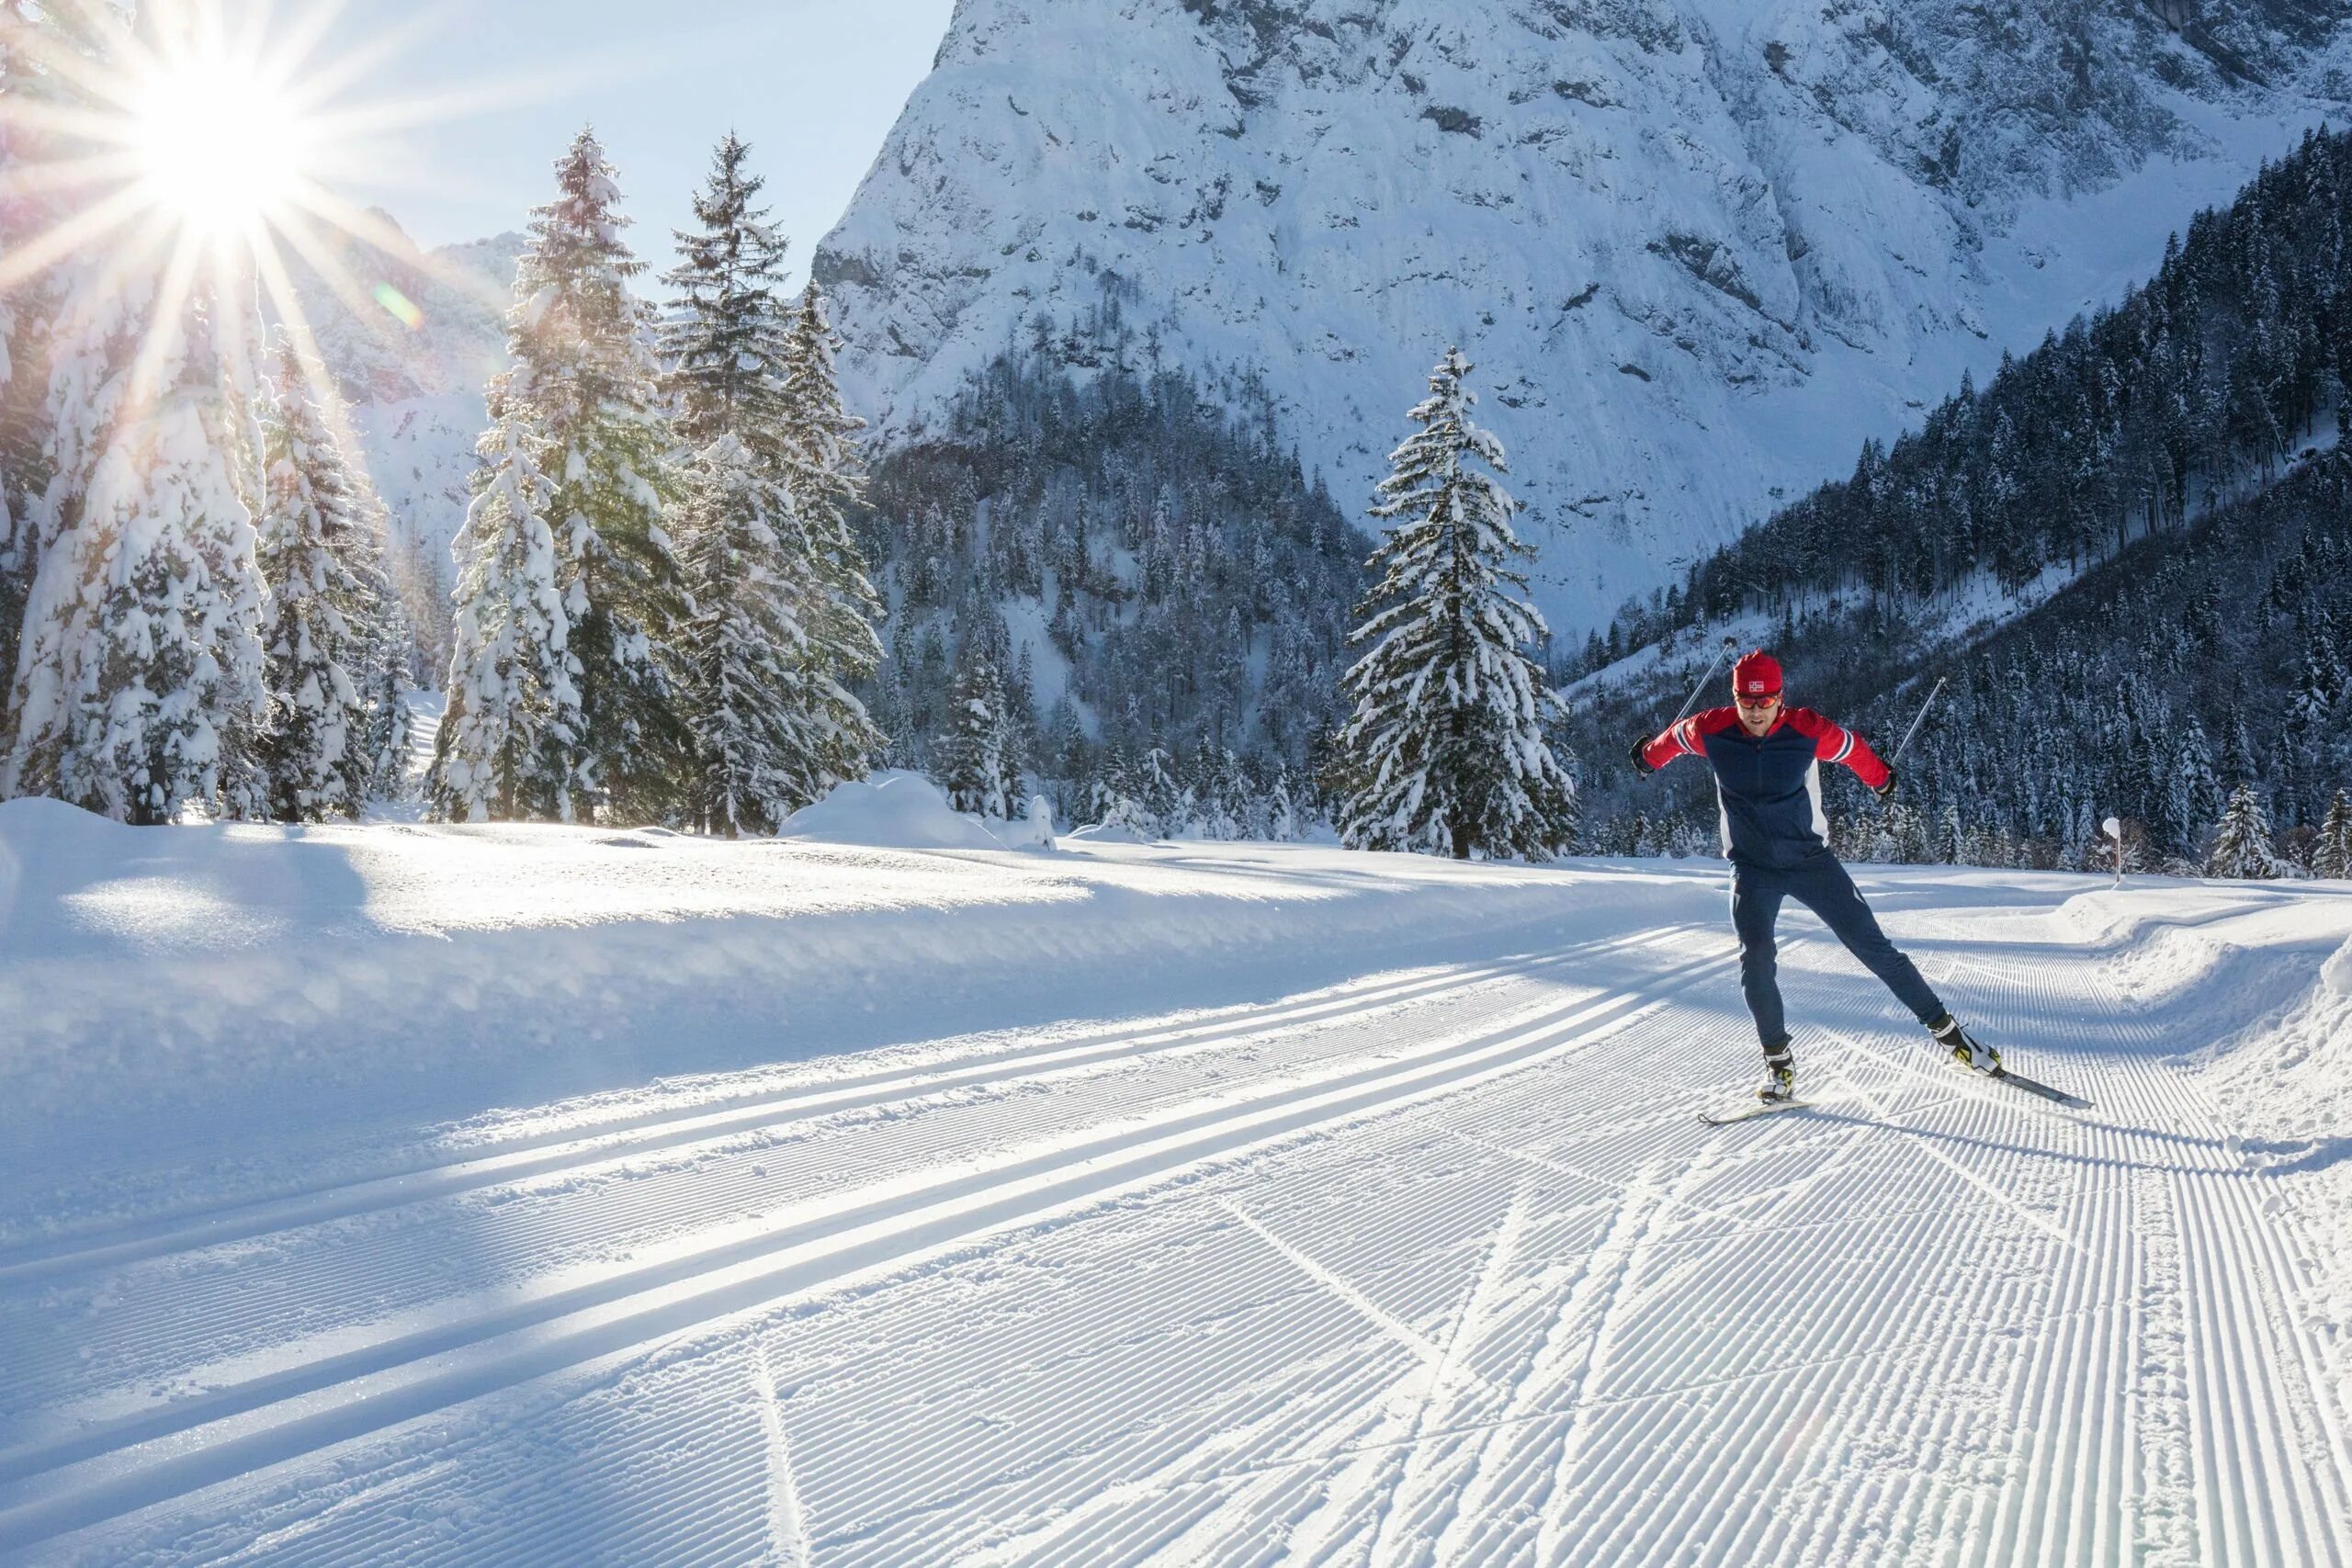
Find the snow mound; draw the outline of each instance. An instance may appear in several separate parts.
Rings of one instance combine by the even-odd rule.
[[[1056,847],[1050,802],[1042,794],[1029,797],[1025,818],[1005,823],[1001,838],[1008,847],[1052,852]]]
[[[2346,942],[2335,953],[2322,967],[2320,978],[2323,988],[2337,997],[2352,998],[2352,942]]]
[[[781,836],[826,842],[883,848],[999,850],[1004,844],[975,818],[953,810],[937,786],[919,773],[902,771],[877,773],[869,781],[841,784],[824,798],[795,813],[782,827]]]
[[[1123,825],[1097,823],[1079,828],[1065,835],[1070,840],[1094,842],[1144,845],[1159,841]]]

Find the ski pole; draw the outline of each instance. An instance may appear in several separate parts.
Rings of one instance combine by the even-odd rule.
[[[1938,681],[1928,695],[1912,725],[1892,756],[1887,760],[1890,766],[1898,760],[1922,725],[1931,705],[1946,682],[1946,678],[1939,676]]]
[[[1669,728],[1688,715],[1703,692],[1705,685],[1724,656],[1736,646],[1736,638],[1726,634],[1720,647],[1687,700],[1666,728]]]

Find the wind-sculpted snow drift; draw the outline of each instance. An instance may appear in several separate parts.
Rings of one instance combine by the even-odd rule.
[[[1893,437],[1917,411],[2087,306],[2113,299],[2199,206],[2222,198],[2340,104],[2336,24],[2324,12],[2248,0],[2210,6],[1749,3],[1746,0],[964,0],[937,60],[814,266],[838,305],[845,389],[890,445],[920,438],[971,376],[1009,347],[1084,371],[1113,355],[1172,364],[1211,383],[1260,382],[1306,459],[1351,506],[1367,499],[1423,374],[1450,341],[1463,344],[1532,513],[1540,604],[1571,634],[1819,479],[1849,470],[1864,436]]]

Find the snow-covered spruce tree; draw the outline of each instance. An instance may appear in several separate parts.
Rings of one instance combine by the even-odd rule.
[[[462,619],[471,592],[502,592],[530,557],[528,518],[546,520],[562,622],[540,629],[572,664],[571,716],[541,715],[525,749],[487,732],[459,737],[469,749],[466,788],[436,787],[436,803],[463,801],[469,815],[503,795],[526,814],[647,822],[677,810],[688,771],[688,744],[673,686],[682,577],[663,523],[677,487],[669,461],[673,440],[656,387],[656,366],[643,338],[645,313],[628,284],[642,268],[619,236],[627,225],[613,173],[593,131],[582,130],[557,166],[557,198],[535,210],[509,320],[510,367],[492,384],[493,426],[483,446],[493,465],[506,465],[515,482],[484,481],[503,496],[481,529],[468,523],[468,547],[517,547],[510,565],[468,571],[458,592]],[[482,759],[539,750],[531,790],[481,789],[472,770]],[[461,637],[452,668],[452,710],[459,702],[458,682],[482,680],[486,643]],[[549,491],[543,511],[526,502],[527,470],[542,478]],[[493,613],[475,616],[477,634],[502,619]]]
[[[1368,564],[1379,576],[1350,642],[1368,649],[1341,679],[1354,707],[1337,738],[1350,789],[1341,807],[1341,836],[1352,847],[1547,859],[1572,846],[1576,831],[1575,788],[1544,738],[1557,700],[1526,650],[1545,634],[1540,615],[1510,590],[1527,586],[1512,562],[1532,556],[1510,525],[1518,506],[1495,476],[1507,471],[1501,444],[1470,421],[1469,363],[1452,348],[1429,377],[1430,395],[1408,416],[1422,428],[1396,449],[1373,515],[1393,525]]]
[[[732,434],[720,435],[695,454],[689,467],[687,501],[681,520],[685,570],[695,601],[682,685],[695,752],[690,811],[698,829],[729,836],[772,832],[788,813],[822,795],[835,781],[823,767],[824,736],[811,734],[814,716],[806,699],[805,641],[795,609],[799,594],[786,575],[796,564],[786,544],[793,527],[791,500],[775,468]]]
[[[395,573],[390,518],[379,498],[369,492],[364,494],[363,532],[348,562],[366,592],[369,614],[362,630],[362,694],[367,716],[359,740],[368,773],[370,796],[383,800],[401,800],[408,795],[413,726],[408,699],[417,641]]]
[[[1020,797],[1020,782],[1012,768],[1004,685],[992,659],[978,647],[966,648],[948,699],[948,730],[934,743],[934,756],[940,782],[954,809],[1001,818],[1012,817],[1013,802]]]
[[[679,434],[696,449],[732,435],[759,456],[781,460],[786,414],[786,391],[790,332],[787,306],[778,298],[787,243],[771,227],[768,209],[753,205],[765,182],[744,168],[750,149],[730,132],[716,148],[706,186],[691,199],[697,230],[674,232],[682,259],[662,277],[676,293],[660,336],[670,385],[680,401]]]
[[[1114,743],[1091,790],[1088,810],[1092,821],[1102,828],[1145,839],[1159,837],[1160,823],[1140,797],[1133,769],[1124,748]]]
[[[2268,818],[2251,784],[2239,784],[2225,807],[2206,866],[2207,875],[2243,879],[2270,879],[2279,876],[2283,869],[2274,849]]]
[[[1139,802],[1153,822],[1153,836],[1164,837],[1182,831],[1182,793],[1174,760],[1164,748],[1157,745],[1148,747],[1133,775]]]
[[[863,498],[865,479],[855,437],[865,424],[842,405],[834,367],[835,343],[817,285],[809,282],[794,314],[786,346],[784,423],[787,483],[812,581],[802,610],[807,682],[803,696],[821,748],[817,759],[830,783],[864,777],[887,742],[850,688],[870,679],[882,656],[876,627],[883,613],[849,518]]]
[[[52,344],[44,455],[51,475],[40,502],[40,562],[29,592],[14,694],[17,730],[0,793],[52,795],[123,821],[165,823],[190,804],[238,816],[260,807],[252,749],[261,694],[260,589],[247,494],[253,456],[249,449],[253,322],[234,284],[200,272],[190,259],[144,285],[93,269],[77,275],[59,310]]]
[[[694,200],[699,230],[678,234],[683,259],[664,278],[679,292],[663,335],[684,433],[698,449],[691,466],[691,497],[679,533],[695,608],[684,682],[695,757],[694,817],[708,831],[770,831],[789,811],[867,772],[880,739],[842,682],[870,675],[880,650],[868,622],[847,663],[815,647],[808,626],[832,627],[836,617],[825,564],[799,514],[796,491],[824,502],[823,473],[809,467],[794,420],[820,415],[797,407],[789,391],[794,321],[775,292],[785,247],[754,201],[763,183],[744,170],[748,149],[731,134],[717,148],[707,186]],[[817,367],[829,388],[830,362]]]
[[[56,528],[43,503],[51,471],[50,343],[57,311],[74,278],[100,260],[85,252],[41,267],[37,257],[47,233],[88,198],[85,187],[36,180],[25,182],[0,207],[0,266],[32,267],[0,289],[0,776],[17,732],[14,694],[28,608],[42,547]],[[71,68],[75,57],[100,63],[110,17],[85,15],[80,6],[0,0],[0,168],[58,170],[94,152],[82,127],[98,122],[87,96],[91,68]]]
[[[2343,789],[2337,789],[2334,795],[2312,850],[2312,870],[2315,875],[2329,878],[2352,877],[2352,800]]]
[[[379,785],[379,760],[371,750],[370,677],[388,639],[380,623],[390,615],[368,501],[307,389],[305,372],[291,343],[282,344],[262,413],[262,491],[256,556],[266,596],[264,627],[266,714],[255,748],[271,817],[280,821],[318,821],[331,816],[355,817]]]
[[[492,426],[477,447],[483,464],[457,546],[460,567],[446,705],[426,790],[428,809],[445,820],[471,821],[573,818],[582,720],[579,691],[580,663],[570,651],[572,602],[560,585],[550,512],[555,488],[539,468],[522,423],[510,418],[505,389],[492,387]]]

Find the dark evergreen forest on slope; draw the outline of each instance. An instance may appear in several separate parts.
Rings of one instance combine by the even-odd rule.
[[[2338,708],[2352,682],[2342,658],[2352,636],[2352,457],[2331,451],[2304,463],[2257,496],[2222,508],[2187,529],[2147,538],[1969,650],[1918,649],[1891,660],[1882,629],[1861,615],[1809,621],[1786,646],[1792,700],[1837,713],[1889,750],[1903,735],[1937,675],[1950,682],[1903,762],[1899,809],[1889,817],[1838,769],[1826,785],[1851,852],[1867,858],[2080,865],[2106,814],[2130,820],[2150,863],[2194,857],[2236,783],[2262,787],[2290,845],[2308,838],[2338,787],[2352,786],[2352,746]],[[1700,769],[1679,769],[1628,790],[1620,766],[1593,781],[1618,809],[1589,848],[1614,852],[1705,849],[1713,809]],[[1651,704],[1613,699],[1579,715],[1579,731],[1635,730],[1668,716]]]
[[[1620,621],[1585,650],[1587,667],[1672,632],[1688,648],[1714,623],[1769,616],[1801,702],[1839,712],[1892,746],[1935,674],[1952,682],[1905,763],[1904,809],[1884,824],[1842,784],[1859,852],[1895,857],[2072,864],[2105,814],[2129,818],[2155,857],[2194,857],[2234,784],[2257,784],[2281,828],[2309,829],[2352,774],[2352,754],[2337,737],[2352,643],[2352,480],[2333,448],[2352,374],[2352,278],[2345,246],[2352,181],[2352,135],[2318,133],[2256,178],[2228,210],[2200,213],[2150,283],[2091,321],[2078,320],[1978,389],[1967,385],[1891,449],[1866,448],[1851,479],[1822,487],[1695,568],[1684,586]],[[1585,704],[1575,728],[1588,768],[1594,849],[1697,847],[1713,818],[1695,778],[1628,787],[1620,733],[1665,720],[1680,696],[1657,688]],[[1988,581],[2009,592],[2051,570],[2084,571],[2081,581],[1972,649],[1928,632],[1950,604]]]
[[[1136,368],[1129,353],[1079,378],[1030,356],[1003,358],[960,400],[944,433],[881,457],[869,486],[865,541],[890,610],[886,660],[870,700],[896,765],[927,768],[947,782],[964,759],[941,752],[953,705],[989,705],[1004,766],[1043,780],[1063,821],[1097,819],[1112,797],[1125,797],[1168,830],[1223,834],[1283,832],[1294,796],[1304,806],[1317,745],[1340,718],[1340,671],[1372,543],[1274,439],[1265,412],[1238,418],[1182,377]]]
[[[2180,527],[2192,512],[2267,484],[2336,410],[2352,378],[2352,274],[2346,247],[2352,213],[2352,135],[2314,132],[2290,157],[2266,168],[2228,209],[2199,213],[2150,282],[2094,320],[2076,319],[2022,360],[2007,361],[1985,389],[1962,389],[1887,450],[1867,444],[1850,479],[1824,486],[1693,567],[1680,602],[1717,618],[1751,608],[1802,610],[1837,600],[1904,605],[1991,577],[2014,589],[2057,562],[2075,568],[2115,553],[2142,534]]]

